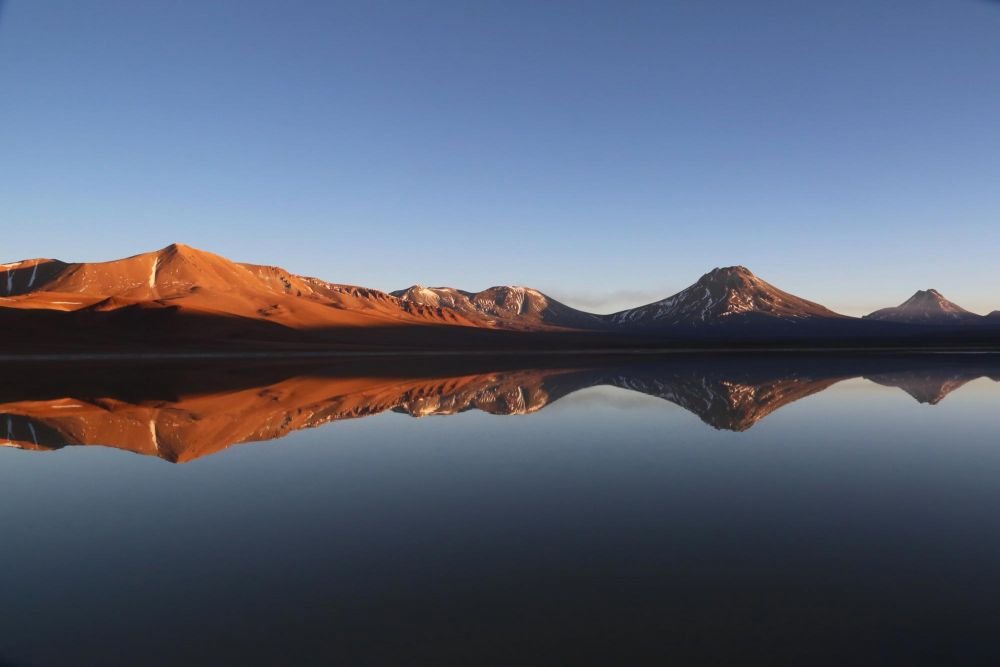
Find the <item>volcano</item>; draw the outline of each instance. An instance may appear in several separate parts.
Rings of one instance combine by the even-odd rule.
[[[950,324],[970,322],[981,320],[981,316],[966,310],[945,298],[941,293],[934,289],[916,291],[914,295],[898,306],[878,310],[866,315],[865,319],[913,324]]]
[[[749,317],[788,321],[801,321],[819,319],[844,320],[849,318],[832,311],[819,304],[785,292],[759,278],[742,265],[715,269],[702,276],[696,283],[674,295],[653,303],[615,313],[607,317],[614,325],[647,326],[697,326],[718,324],[730,321],[746,321]]]

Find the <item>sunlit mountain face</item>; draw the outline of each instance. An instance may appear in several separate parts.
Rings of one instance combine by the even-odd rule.
[[[682,291],[654,302],[606,315],[577,310],[531,287],[500,285],[476,292],[450,287],[412,286],[392,293],[300,275],[276,266],[242,263],[180,243],[105,263],[67,262],[51,259],[29,259],[0,264],[0,326],[6,334],[4,353],[114,350],[118,352],[198,350],[320,349],[357,350],[536,350],[711,347],[884,348],[993,349],[1000,334],[997,317],[970,313],[933,290],[921,291],[900,306],[883,309],[862,318],[849,317],[771,284],[741,265],[711,269]]]
[[[219,452],[235,444],[279,439],[295,431],[392,412],[418,418],[447,416],[473,410],[498,416],[531,415],[580,390],[605,386],[661,399],[695,414],[707,427],[743,433],[782,408],[851,378],[865,378],[876,385],[901,389],[921,403],[936,404],[971,380],[984,377],[1000,381],[1000,359],[978,355],[832,356],[785,355],[686,355],[658,359],[598,358],[572,361],[568,358],[412,360],[389,359],[317,364],[243,363],[237,367],[218,361],[198,366],[120,364],[110,369],[81,363],[42,368],[25,363],[11,366],[19,381],[0,387],[0,444],[27,450],[46,451],[81,445],[101,445],[182,463]]]

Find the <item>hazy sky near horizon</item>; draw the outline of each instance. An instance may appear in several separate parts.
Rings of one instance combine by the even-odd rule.
[[[494,284],[529,284],[580,307],[606,312],[661,298],[686,286],[712,267],[741,263],[779,287],[853,315],[901,302],[918,289],[933,287],[978,313],[1000,307],[1000,3],[983,0],[771,0],[391,2],[208,0],[201,2],[9,0],[0,18],[0,262],[40,256],[79,261],[107,260],[182,242],[242,261],[277,264],[297,273],[390,290],[418,283],[478,290]]]

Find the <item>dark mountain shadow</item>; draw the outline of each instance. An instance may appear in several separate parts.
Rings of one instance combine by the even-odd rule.
[[[520,331],[437,324],[292,328],[263,317],[245,317],[185,309],[165,298],[109,310],[88,308],[70,312],[53,310],[0,307],[0,357],[28,354],[100,353],[154,353],[254,351],[270,352],[311,351],[431,351],[453,353],[505,350],[510,352],[531,351],[654,349],[908,349],[932,347],[946,349],[995,349],[1000,338],[1000,322],[971,326],[924,326],[867,320],[816,318],[790,322],[753,313],[735,314],[717,325],[645,327],[619,330],[589,330]]]
[[[715,429],[743,432],[784,406],[820,392],[846,378],[863,377],[882,385],[901,388],[922,403],[936,404],[950,392],[977,377],[1000,378],[1000,355],[803,355],[677,354],[673,355],[575,358],[545,356],[410,357],[274,360],[245,361],[207,360],[196,365],[164,362],[114,363],[7,364],[3,369],[8,381],[0,385],[0,443],[28,450],[54,450],[70,445],[103,445],[178,462],[191,461],[240,443],[278,439],[295,431],[336,421],[392,412],[418,417],[459,414],[473,409],[496,415],[532,414],[568,395],[588,387],[611,386],[663,399],[688,410]]]

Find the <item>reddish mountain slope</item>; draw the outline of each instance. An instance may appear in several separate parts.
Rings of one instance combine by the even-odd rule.
[[[983,326],[935,330],[929,344],[992,345],[1000,317],[970,314],[932,290],[920,292],[901,306],[874,312],[865,321],[840,315],[822,306],[779,289],[740,266],[714,269],[682,292],[656,302],[609,315],[597,315],[577,310],[528,287],[497,286],[476,293],[450,288],[411,287],[393,294],[296,275],[278,267],[239,263],[185,245],[174,244],[160,250],[108,262],[68,263],[50,259],[34,259],[0,265],[0,329],[9,350],[89,350],[108,347],[154,349],[290,345],[407,349],[577,348],[647,344],[772,343],[776,340],[837,345],[841,340],[914,343],[908,323],[979,324]]]
[[[68,264],[51,260],[30,260],[0,267],[0,284],[6,288],[0,306],[25,309],[46,309],[66,311],[116,311],[132,307],[153,308],[173,307],[185,312],[227,316],[266,321],[297,329],[440,324],[479,326],[453,311],[410,304],[379,291],[332,284],[291,274],[281,268],[236,263],[214,254],[178,244],[160,250],[109,262]]]

